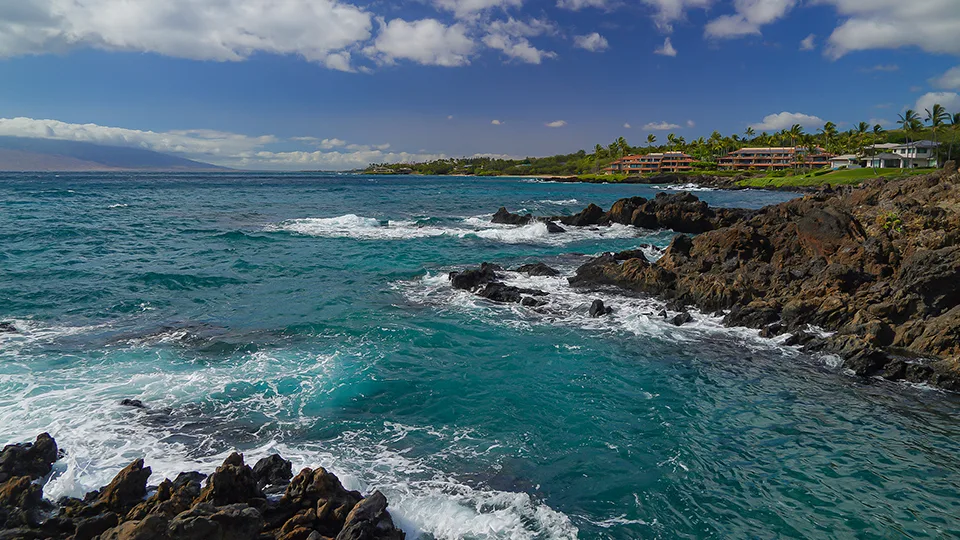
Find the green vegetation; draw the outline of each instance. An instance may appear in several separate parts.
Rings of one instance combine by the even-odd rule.
[[[810,148],[818,146],[833,154],[864,154],[865,149],[874,144],[887,143],[899,144],[926,139],[941,143],[937,156],[941,163],[953,158],[956,148],[960,147],[960,112],[951,114],[938,104],[925,111],[925,118],[912,109],[902,113],[898,122],[899,129],[886,131],[882,126],[861,122],[847,131],[840,131],[836,123],[828,122],[815,133],[806,133],[800,124],[774,133],[756,133],[753,128],[747,128],[742,137],[737,134],[725,136],[715,130],[707,139],[703,137],[687,142],[684,137],[669,133],[664,143],[657,145],[657,135],[647,135],[645,146],[631,146],[623,136],[607,145],[596,144],[590,153],[583,149],[575,153],[538,158],[506,159],[483,157],[441,159],[425,163],[403,164],[374,164],[364,172],[387,172],[432,175],[523,176],[576,176],[585,181],[620,182],[625,178],[603,175],[603,170],[613,162],[628,155],[675,151],[687,153],[695,159],[692,172],[679,174],[707,174],[715,176],[743,176],[743,171],[717,171],[717,162],[723,156],[746,147],[797,146]],[[811,186],[827,184],[854,184],[879,174],[871,169],[834,172],[818,171],[811,173],[804,167],[802,154],[794,169],[759,178],[744,180],[740,184],[758,187]],[[884,170],[882,174],[891,176],[899,173]]]
[[[745,179],[738,182],[738,186],[756,188],[813,187],[829,185],[835,186],[846,185],[856,185],[866,180],[877,178],[901,178],[905,176],[911,176],[932,173],[936,169],[879,169],[865,168],[833,171],[827,170],[820,170],[800,175],[780,174],[776,173],[762,177]]]

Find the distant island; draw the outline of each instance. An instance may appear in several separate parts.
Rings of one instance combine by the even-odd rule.
[[[882,125],[862,122],[842,132],[836,123],[827,122],[814,133],[809,133],[799,124],[775,133],[760,132],[748,127],[742,134],[723,135],[715,130],[708,139],[703,137],[690,141],[671,133],[660,143],[656,135],[648,135],[645,146],[631,146],[623,136],[607,145],[597,144],[592,151],[583,150],[570,154],[519,159],[499,159],[487,157],[464,157],[417,163],[375,164],[359,172],[367,174],[404,174],[494,176],[535,176],[590,182],[655,182],[666,176],[676,179],[706,177],[726,187],[802,187],[829,184],[857,184],[866,179],[878,176],[907,176],[929,172],[953,158],[960,141],[960,113],[949,114],[943,106],[936,105],[922,115],[910,109],[900,115],[898,130],[885,130]]]
[[[210,172],[231,170],[223,167],[144,149],[103,145],[84,142],[48,139],[0,136],[0,171],[11,172],[82,172],[159,171]]]

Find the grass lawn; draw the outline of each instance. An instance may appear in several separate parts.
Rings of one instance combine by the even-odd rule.
[[[879,169],[865,168],[834,171],[824,174],[822,170],[803,175],[779,177],[771,176],[741,180],[738,184],[745,187],[765,188],[770,187],[813,187],[829,185],[857,185],[867,180],[882,177],[892,179],[918,175],[928,174],[936,171],[936,169]]]

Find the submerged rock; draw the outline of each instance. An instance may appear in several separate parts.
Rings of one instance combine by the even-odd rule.
[[[502,270],[499,266],[488,263],[482,263],[479,269],[473,270],[467,270],[459,272],[450,272],[449,277],[453,288],[465,290],[475,290],[488,283],[495,281],[498,277],[495,271]]]
[[[132,408],[145,409],[147,408],[141,400],[136,399],[132,399],[124,398],[120,403],[121,406],[131,407]]]
[[[13,323],[7,322],[0,322],[0,334],[5,333],[19,333],[18,329],[15,327]]]
[[[552,221],[545,221],[548,233],[553,234],[565,233],[567,229],[565,229],[556,223]]]
[[[530,276],[547,276],[551,277],[560,275],[560,272],[541,262],[539,263],[524,265],[516,269],[516,272],[526,274]]]

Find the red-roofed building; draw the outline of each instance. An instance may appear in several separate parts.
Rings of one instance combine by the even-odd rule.
[[[772,148],[744,148],[719,159],[718,168],[722,170],[785,170],[799,166],[813,168],[821,168],[830,166],[830,160],[834,155],[826,152],[823,148],[816,147],[809,149],[802,147],[774,147]]]
[[[624,157],[612,163],[603,170],[608,174],[635,174],[691,171],[694,160],[691,156],[681,152],[667,152],[665,153],[655,153],[644,155],[633,155]]]

